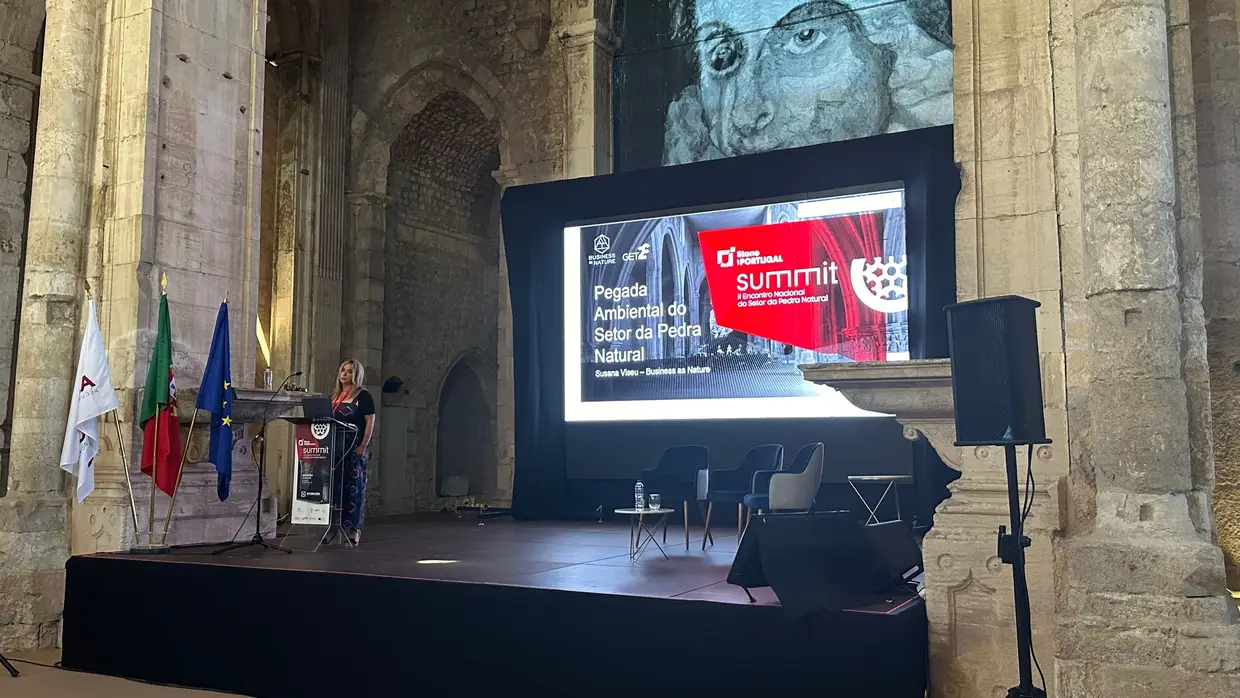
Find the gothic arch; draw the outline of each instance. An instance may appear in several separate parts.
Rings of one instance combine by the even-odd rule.
[[[447,92],[458,92],[470,100],[494,126],[498,134],[501,167],[511,164],[503,88],[492,72],[479,62],[458,51],[445,47],[431,47],[415,52],[410,61],[413,67],[402,75],[385,80],[381,87],[381,95],[373,115],[361,109],[355,113],[352,126],[354,155],[350,188],[353,193],[382,196],[387,196],[387,178],[392,146],[412,119],[432,100]]]
[[[483,83],[494,78],[462,62],[445,63],[443,54],[389,84],[375,108],[376,119],[362,113],[355,121],[364,135],[353,165],[353,189],[373,196],[374,215],[369,224],[358,225],[351,246],[383,252],[365,275],[384,289],[368,334],[380,342],[369,358],[388,375],[402,375],[410,386],[409,396],[385,402],[385,407],[410,410],[405,451],[404,479],[414,485],[403,496],[403,511],[428,511],[437,507],[439,462],[436,444],[445,428],[438,419],[445,379],[455,369],[468,370],[478,388],[448,405],[456,415],[450,422],[471,430],[467,437],[452,428],[447,433],[459,461],[475,464],[485,461],[488,467],[470,475],[471,482],[486,482],[488,495],[496,490],[495,424],[499,306],[500,248],[498,209],[499,184],[491,177],[506,158],[504,119],[495,88],[488,92]],[[479,451],[479,422],[490,443]],[[476,353],[461,357],[461,351],[471,347]]]
[[[485,361],[477,350],[467,350],[452,362],[441,378],[434,405],[435,431],[434,478],[436,496],[447,496],[458,494],[444,490],[449,477],[464,476],[469,481],[468,496],[493,496],[497,488],[498,454],[494,440],[495,402],[494,371],[487,371]]]
[[[458,366],[469,369],[475,375],[487,396],[489,402],[494,406],[495,386],[494,366],[490,371],[487,370],[488,362],[482,350],[471,348],[458,353],[451,361],[441,377],[435,395],[441,396],[451,374]]]

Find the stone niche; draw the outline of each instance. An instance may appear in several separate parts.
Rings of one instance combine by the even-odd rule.
[[[1018,683],[1012,572],[997,556],[997,528],[1009,522],[1004,449],[991,447],[956,448],[950,363],[946,358],[903,362],[809,365],[800,367],[806,380],[837,389],[856,407],[895,416],[908,440],[927,439],[945,463],[961,472],[961,477],[949,485],[950,497],[937,506],[933,527],[923,541],[927,609],[930,627],[931,694],[952,696],[1001,695]],[[1051,538],[1058,527],[1057,483],[1052,482],[1054,449],[1043,445],[1035,450],[1034,467],[1037,489],[1024,534],[1034,541],[1026,553],[1035,651],[1050,683],[1055,680],[1049,673],[1054,660],[1054,567]],[[1023,472],[1026,457],[1022,449],[1019,456]]]

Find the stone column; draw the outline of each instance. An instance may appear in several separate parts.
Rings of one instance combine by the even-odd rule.
[[[515,415],[514,350],[512,333],[513,321],[507,261],[502,227],[500,237],[499,278],[498,368],[496,404],[497,456],[497,498],[500,502],[512,503],[515,454]],[[519,185],[519,174],[515,168],[507,167],[492,173],[503,191],[506,187]]]
[[[1085,393],[1089,422],[1072,428],[1087,430],[1085,466],[1093,471],[1097,497],[1092,526],[1066,540],[1062,552],[1056,660],[1058,695],[1064,698],[1146,695],[1235,695],[1240,689],[1240,676],[1215,672],[1240,670],[1240,633],[1234,605],[1226,598],[1220,549],[1199,537],[1190,501],[1194,482],[1190,442],[1190,415],[1183,339],[1201,319],[1180,278],[1179,261],[1177,166],[1173,125],[1167,6],[1164,0],[1139,0],[1122,4],[1087,0],[1074,0],[1085,299],[1080,305],[1090,329],[1089,379]]]
[[[612,57],[619,42],[611,30],[611,2],[589,0],[568,12],[563,24],[555,33],[563,43],[568,95],[568,122],[565,134],[565,176],[572,178],[610,173],[612,169],[612,120],[611,95]]]
[[[34,114],[40,80],[36,74],[40,57],[35,55],[42,17],[42,5],[27,5],[24,12],[0,3],[0,12],[15,29],[9,29],[7,39],[0,39],[0,117],[0,497],[4,494],[7,484],[8,455],[11,408],[9,401],[13,366],[16,350],[16,336],[22,256],[29,180],[28,159],[32,154],[32,124],[38,124]]]
[[[316,276],[315,313],[312,325],[313,338],[311,342],[312,388],[321,391],[328,390],[333,385],[342,350],[341,330],[343,293],[342,282],[349,209],[346,188],[348,166],[349,128],[348,80],[349,76],[349,0],[329,0],[322,4],[322,65],[319,100],[321,143],[319,154],[320,193],[316,248]]]
[[[1240,101],[1240,74],[1230,67],[1235,62],[1240,42],[1240,4],[1192,0],[1189,4],[1192,10],[1191,41],[1195,82],[1196,120],[1204,261],[1203,303],[1206,325],[1213,432],[1213,450],[1217,479],[1213,495],[1218,541],[1227,558],[1229,588],[1240,589],[1240,371],[1235,370],[1240,360],[1240,239],[1235,232],[1240,229],[1240,144],[1235,135],[1236,106]]]
[[[0,568],[0,646],[11,649],[48,648],[56,643],[63,599],[64,563],[69,555],[68,504],[58,463],[77,358],[79,317],[83,290],[83,254],[89,222],[91,160],[99,72],[101,11],[105,4],[99,0],[48,0],[39,123],[32,176],[33,185],[20,315],[20,341],[16,364],[17,382],[13,407],[10,484],[7,496],[0,500],[0,548],[7,556]]]
[[[373,192],[351,192],[347,195],[350,214],[349,236],[344,247],[344,261],[342,285],[342,326],[341,349],[344,358],[353,358],[361,362],[370,376],[380,376],[379,381],[390,374],[383,366],[383,307],[385,280],[386,214],[387,196]],[[372,388],[379,414],[370,449],[371,457],[368,490],[368,511],[382,511],[391,504],[384,501],[382,484],[390,477],[404,471],[403,411],[396,414],[388,410],[390,397]],[[401,420],[392,420],[399,413]]]
[[[368,371],[382,366],[383,328],[383,303],[385,264],[386,214],[387,197],[378,193],[351,193],[348,198],[351,211],[350,244],[346,246],[343,291],[344,307],[342,347],[344,355],[361,361]]]

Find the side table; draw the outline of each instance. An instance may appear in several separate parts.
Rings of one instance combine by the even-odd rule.
[[[641,555],[646,547],[653,541],[666,560],[668,557],[658,542],[653,532],[658,530],[661,524],[666,531],[667,521],[667,516],[676,510],[670,508],[662,507],[657,509],[649,508],[620,508],[613,510],[617,514],[630,516],[630,535],[629,554],[631,560],[636,561]],[[645,516],[657,516],[653,528],[647,525]],[[643,531],[646,535],[645,541],[641,540]]]
[[[897,485],[912,482],[912,477],[908,475],[849,475],[847,479],[850,485],[869,513],[866,525],[882,523],[878,518],[878,512],[887,495],[894,492],[896,511],[896,518],[891,521],[902,521]],[[886,486],[876,504],[871,507],[868,501],[857,486],[859,484],[885,484]]]

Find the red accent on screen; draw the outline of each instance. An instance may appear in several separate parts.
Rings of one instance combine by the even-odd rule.
[[[813,351],[838,354],[855,361],[886,361],[886,316],[859,302],[848,277],[853,259],[872,259],[882,256],[883,213],[879,212],[701,232],[699,237],[709,290],[718,324],[731,329]],[[744,259],[757,260],[745,265]]]

